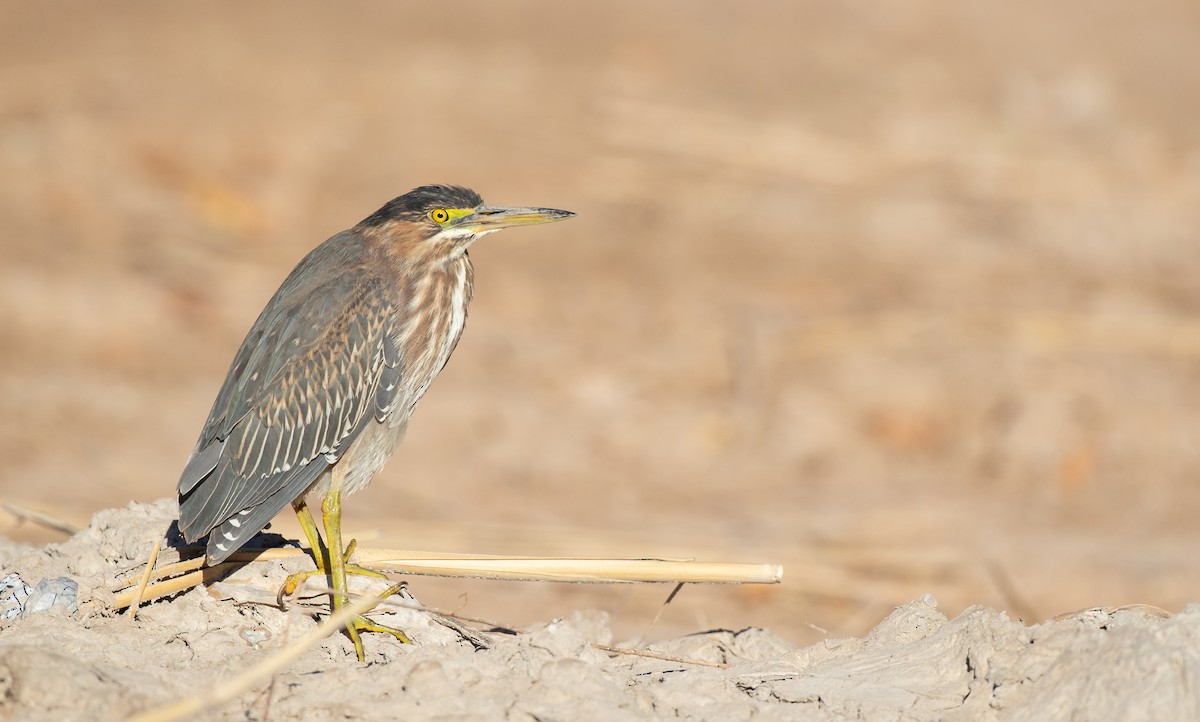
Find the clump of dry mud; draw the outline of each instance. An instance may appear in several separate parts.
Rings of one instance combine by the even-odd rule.
[[[415,643],[407,646],[381,634],[366,639],[367,663],[358,663],[344,635],[329,637],[264,684],[206,715],[219,720],[446,719],[574,720],[671,718],[725,720],[772,718],[832,720],[1195,719],[1200,687],[1200,604],[1168,618],[1143,609],[1091,610],[1030,627],[978,606],[951,621],[928,596],[895,610],[864,638],[831,640],[802,649],[762,629],[706,631],[652,645],[646,650],[672,659],[613,653],[596,646],[614,644],[604,614],[584,611],[521,631],[483,629],[484,649],[420,611],[394,607],[378,619],[408,630]],[[275,589],[286,574],[303,567],[305,559],[250,563],[225,580],[147,604],[134,622],[111,611],[112,591],[148,555],[153,539],[168,527],[176,508],[166,501],[98,513],[88,528],[65,543],[34,548],[0,540],[0,573],[16,572],[28,582],[67,575],[79,582],[79,612],[57,609],[12,620],[0,628],[0,719],[118,719],[204,691],[252,667],[316,625],[310,605],[284,611],[274,606]]]

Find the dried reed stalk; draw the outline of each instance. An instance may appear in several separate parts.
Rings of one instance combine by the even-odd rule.
[[[146,564],[145,572],[142,576],[137,586],[134,590],[133,597],[128,606],[127,616],[131,622],[136,618],[137,610],[143,598],[164,539],[161,534],[156,540],[153,546]]]
[[[610,583],[660,582],[665,583],[779,583],[782,578],[782,566],[774,564],[725,563],[662,559],[609,559],[440,554],[402,550],[359,549],[354,556],[356,563],[383,571],[407,574],[482,578],[494,580],[517,580]]]
[[[503,580],[608,583],[685,583],[776,584],[782,580],[782,565],[772,564],[721,563],[660,559],[597,559],[502,556],[359,548],[352,558],[355,563],[382,571],[401,574],[464,577]],[[306,554],[306,550],[290,548],[239,551],[227,561],[213,567],[203,567],[203,557],[183,561],[154,570],[148,578],[162,580],[146,586],[141,598],[146,601],[175,593],[221,577],[226,572],[246,562],[271,560]],[[132,604],[137,592],[136,587],[116,591],[114,602],[116,609],[123,609]]]

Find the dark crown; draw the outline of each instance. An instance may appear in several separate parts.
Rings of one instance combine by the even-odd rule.
[[[430,211],[437,208],[473,208],[483,203],[481,196],[474,191],[464,187],[445,185],[427,185],[416,188],[401,196],[394,198],[361,222],[360,226],[377,226],[392,220],[417,220],[422,218]]]

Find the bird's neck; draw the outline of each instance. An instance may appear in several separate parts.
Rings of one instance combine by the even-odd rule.
[[[403,386],[400,393],[405,402],[398,418],[406,418],[437,374],[448,361],[463,331],[473,290],[473,274],[470,259],[464,254],[438,263],[408,265],[405,275],[397,277],[398,310],[397,319],[399,323],[394,331],[396,347],[400,350],[404,365]]]

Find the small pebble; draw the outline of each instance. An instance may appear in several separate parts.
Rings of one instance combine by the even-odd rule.
[[[13,572],[0,579],[0,620],[8,621],[20,616],[33,589],[26,585],[17,573]]]
[[[256,628],[244,627],[240,629],[240,636],[247,642],[257,649],[260,644],[270,639],[272,635],[269,630],[262,628]]]
[[[24,619],[32,614],[47,611],[54,608],[65,608],[72,614],[78,611],[78,583],[68,577],[60,577],[52,579],[44,579],[39,582],[25,602],[21,615]]]

